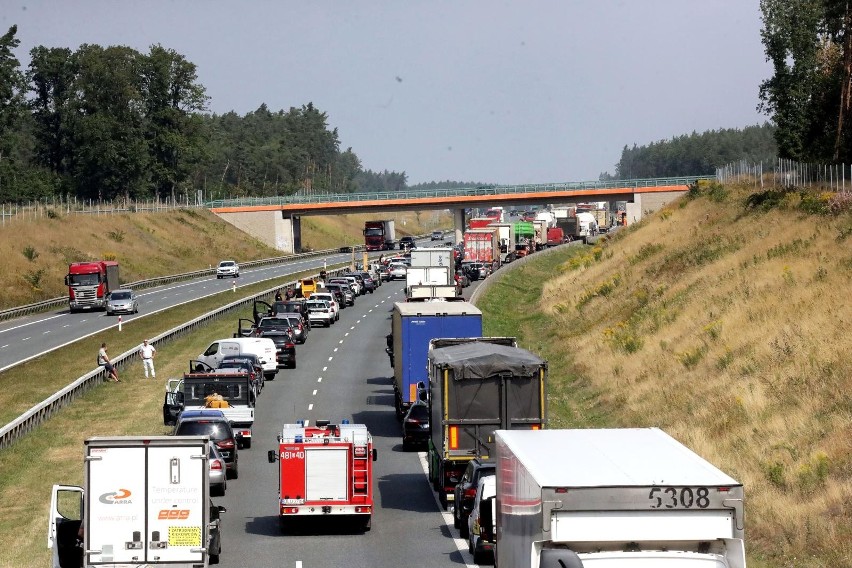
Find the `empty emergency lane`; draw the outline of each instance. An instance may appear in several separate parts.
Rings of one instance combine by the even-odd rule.
[[[228,508],[224,522],[222,566],[313,566],[396,567],[402,562],[425,566],[446,566],[464,562],[437,507],[416,452],[402,452],[400,427],[393,410],[392,372],[385,351],[385,335],[389,332],[391,302],[403,300],[401,283],[391,283],[378,289],[374,294],[359,297],[355,306],[342,311],[340,322],[329,328],[313,329],[307,343],[299,348],[297,369],[280,371],[274,383],[268,383],[258,402],[253,448],[240,452],[240,478],[229,483],[227,496],[216,500]],[[266,450],[277,448],[276,436],[284,423],[299,419],[339,421],[345,419],[368,425],[379,457],[374,464],[374,511],[372,529],[365,533],[342,529],[331,517],[282,535],[278,526],[278,464],[268,464]]]

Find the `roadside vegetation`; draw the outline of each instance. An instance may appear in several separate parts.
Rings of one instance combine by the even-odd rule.
[[[752,187],[728,187],[706,184],[657,213],[594,246],[574,248],[536,260],[502,278],[481,300],[487,334],[518,335],[522,344],[550,360],[549,395],[550,427],[661,427],[744,484],[746,497],[746,540],[750,566],[833,567],[852,564],[852,523],[847,506],[852,496],[849,426],[852,415],[852,337],[843,329],[852,316],[848,295],[852,272],[852,215],[843,194],[821,194],[776,188],[755,194]]]

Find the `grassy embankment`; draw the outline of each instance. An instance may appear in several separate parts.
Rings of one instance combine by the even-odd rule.
[[[597,246],[548,256],[504,277],[482,300],[487,335],[519,335],[522,344],[550,360],[549,396],[551,427],[661,427],[745,484],[746,500],[746,540],[750,566],[833,567],[852,565],[852,484],[850,420],[852,416],[852,336],[844,331],[852,316],[849,294],[852,271],[852,216],[847,212],[837,217],[804,213],[815,198],[794,193],[771,195],[755,208],[745,207],[749,189],[716,187],[693,199],[686,198]]]
[[[63,280],[70,262],[104,259],[119,260],[121,282],[127,282],[208,268],[227,258],[243,261],[282,256],[281,252],[263,244],[203,209],[188,209],[166,212],[95,216],[57,214],[55,218],[13,221],[0,229],[0,257],[4,258],[4,270],[0,275],[0,309],[21,305],[66,294]],[[302,241],[304,250],[322,250],[363,241],[362,232],[364,220],[375,218],[376,214],[302,217]],[[399,235],[422,234],[451,224],[450,214],[442,212],[392,213]]]

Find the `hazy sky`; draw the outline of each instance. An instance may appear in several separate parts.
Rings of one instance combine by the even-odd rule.
[[[596,179],[601,171],[613,171],[624,145],[642,144],[694,131],[759,124],[767,119],[756,111],[758,84],[772,73],[761,46],[758,0],[500,0],[266,1],[1,0],[0,33],[17,23],[21,45],[16,55],[26,67],[33,46],[77,48],[80,44],[127,45],[145,53],[155,43],[175,50],[197,65],[199,78],[210,96],[209,111],[247,113],[265,102],[272,111],[312,103],[328,115],[329,127],[338,128],[342,149],[352,147],[365,169],[406,171],[410,183],[448,180],[505,183],[539,183]]]

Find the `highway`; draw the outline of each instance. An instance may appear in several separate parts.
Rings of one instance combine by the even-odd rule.
[[[58,348],[80,339],[118,325],[118,316],[106,316],[104,311],[79,312],[72,314],[66,309],[28,316],[4,322],[0,326],[0,372],[52,349]],[[347,262],[352,258],[351,252],[293,260],[279,264],[241,270],[241,276],[236,279],[227,278],[221,279],[211,276],[145,289],[138,293],[140,304],[139,314],[122,316],[123,324],[168,308],[227,290],[231,290],[235,283],[238,288],[272,278],[285,276],[306,270],[317,271],[322,270],[324,261],[329,265]],[[361,253],[356,253],[356,261],[361,258]],[[378,252],[371,255],[378,257]]]
[[[223,547],[220,564],[224,567],[283,567],[302,568],[336,566],[374,568],[403,566],[434,567],[473,564],[464,541],[449,538],[457,535],[450,514],[442,514],[424,472],[424,454],[402,451],[400,426],[393,409],[392,370],[384,350],[393,302],[404,299],[402,281],[385,284],[374,293],[359,297],[355,306],[342,310],[340,320],[330,328],[313,328],[306,344],[297,347],[298,369],[280,371],[273,382],[268,382],[258,401],[252,448],[239,452],[239,479],[229,480],[227,494],[213,501],[226,507],[222,523]],[[266,451],[277,448],[276,438],[282,424],[300,419],[339,421],[343,419],[367,425],[379,453],[374,466],[375,510],[371,530],[363,534],[339,526],[332,521],[310,524],[290,534],[280,534],[277,518],[278,464],[268,464]],[[472,286],[464,290],[467,298],[476,286]]]

